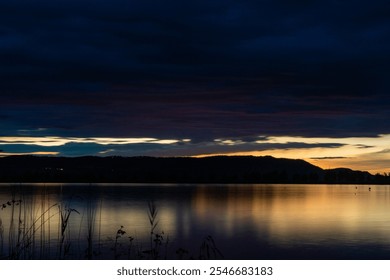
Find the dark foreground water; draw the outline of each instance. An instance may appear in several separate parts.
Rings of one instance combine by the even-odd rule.
[[[0,258],[31,259],[178,259],[211,259],[215,258],[236,259],[390,259],[390,186],[333,185],[239,185],[125,184],[39,184],[19,185],[1,184],[0,189]]]

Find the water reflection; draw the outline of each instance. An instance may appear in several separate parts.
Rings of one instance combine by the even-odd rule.
[[[86,249],[95,258],[109,259],[118,257],[147,258],[136,254],[150,249],[154,241],[150,238],[151,226],[148,219],[148,202],[154,201],[158,211],[156,233],[163,234],[164,256],[177,259],[176,249],[183,248],[190,252],[187,256],[197,258],[199,247],[205,237],[211,235],[226,258],[235,259],[329,259],[345,258],[354,259],[390,258],[390,194],[388,186],[273,185],[105,185],[36,184],[32,185],[2,185],[0,189],[0,204],[6,204],[5,208],[0,211],[0,256],[4,258],[15,256],[17,248],[27,236],[32,239],[23,245],[30,249],[18,258],[59,258],[59,247],[62,254],[66,248],[69,254],[64,257],[81,259],[86,257]],[[69,218],[63,243],[59,246],[61,239],[61,210],[74,209]],[[22,205],[7,205],[8,201],[23,200]],[[118,228],[127,232],[118,237]]]
[[[247,185],[243,186],[230,186],[221,193],[220,189],[199,188],[193,204],[197,211],[197,219],[220,234],[223,232],[227,239],[244,242],[239,244],[254,244],[272,251],[269,256],[279,258],[281,254],[288,253],[287,258],[338,258],[344,255],[338,255],[338,250],[343,250],[347,258],[388,258],[390,239],[389,190],[388,186],[325,186],[293,185],[289,186],[277,185]],[[250,257],[254,256],[267,257],[266,253],[258,253],[255,248],[248,248],[241,253]],[[301,255],[298,250],[310,248],[308,255]],[[241,249],[233,244],[230,248]],[[331,247],[334,252],[327,252]]]

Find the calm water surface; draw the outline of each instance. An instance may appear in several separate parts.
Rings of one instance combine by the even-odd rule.
[[[1,184],[0,192],[0,258],[50,259],[63,258],[77,259],[90,258],[103,259],[126,258],[152,258],[150,250],[157,247],[154,257],[167,259],[214,257],[229,259],[390,259],[390,186],[334,185],[244,185],[120,184],[39,184],[19,185]],[[161,243],[155,243],[155,236],[151,239],[151,227],[148,215],[150,201],[156,206],[158,223],[153,232],[159,234]],[[61,212],[63,224],[69,213],[65,229],[61,227]],[[205,249],[207,245],[211,253],[207,256]]]

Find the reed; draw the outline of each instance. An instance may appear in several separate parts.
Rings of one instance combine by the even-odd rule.
[[[205,237],[200,247],[199,258],[200,259],[223,259],[224,257],[220,250],[218,249],[214,240],[212,237],[212,236],[209,235]]]
[[[36,218],[32,221],[31,225],[26,231],[24,226],[23,234],[19,242],[16,246],[17,250],[15,255],[10,255],[10,258],[19,258],[22,254],[26,255],[26,254],[30,248],[31,256],[34,256],[36,250],[34,246],[35,242],[36,233],[51,219],[59,213],[49,214],[51,209],[57,207],[57,204],[54,204],[44,211]],[[45,243],[42,240],[42,234],[40,237],[40,243],[43,244]],[[41,259],[43,256],[41,253]],[[40,251],[42,252],[42,248]]]
[[[66,204],[64,205],[60,204],[58,205],[60,217],[60,225],[61,229],[60,233],[61,233],[60,237],[59,246],[59,259],[65,258],[65,256],[69,253],[71,245],[70,237],[69,240],[66,240],[66,232],[68,228],[69,230],[68,224],[69,226],[69,219],[72,213],[74,212],[80,214],[76,209],[68,207],[70,206]],[[68,235],[70,234],[68,230]]]
[[[119,252],[118,247],[120,246],[118,240],[127,233],[124,230],[124,226],[120,226],[120,227],[117,231],[115,239],[114,248],[114,258],[117,259],[119,258],[121,254]]]
[[[91,200],[90,199],[87,203],[86,211],[87,221],[87,247],[85,251],[85,255],[86,259],[92,259],[94,254],[94,253],[98,254],[98,252],[94,252],[93,247],[93,241],[95,233],[96,213],[96,207],[93,205]]]
[[[36,203],[23,197],[17,200],[15,195],[12,199],[0,205],[0,258],[9,259],[94,259],[168,259],[170,249],[174,250],[171,256],[181,259],[197,258],[202,259],[216,259],[224,258],[211,235],[204,238],[199,247],[199,252],[196,256],[183,248],[173,249],[168,236],[162,231],[158,230],[159,224],[159,212],[155,203],[150,201],[147,205],[147,213],[149,228],[149,236],[146,241],[135,238],[127,233],[123,224],[115,231],[114,238],[102,242],[101,235],[102,203],[94,205],[92,200],[86,200],[81,212],[70,206],[70,202],[60,202],[52,204],[46,192],[40,199],[45,199],[45,202]],[[70,227],[75,230],[72,221],[77,215],[82,215],[78,230],[79,234],[78,238],[71,235]],[[82,251],[70,248],[77,247],[77,243],[83,244]],[[4,222],[3,215],[8,215],[8,229]],[[58,222],[58,227],[52,227]]]
[[[150,249],[148,250],[143,251],[143,253],[148,255],[150,259],[155,259],[159,258],[159,252],[163,239],[163,231],[161,234],[155,233],[156,228],[159,222],[157,219],[158,211],[156,206],[154,202],[149,200],[148,205],[148,217],[150,225]]]
[[[149,200],[148,205],[148,215],[150,226],[150,243],[151,249],[153,246],[153,239],[154,231],[158,224],[158,221],[156,220],[158,212],[158,211],[154,202],[150,202]]]

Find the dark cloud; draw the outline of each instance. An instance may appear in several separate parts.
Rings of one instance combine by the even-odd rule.
[[[62,0],[58,1],[0,1],[0,90],[1,130],[3,135],[15,135],[20,130],[33,130],[44,126],[48,135],[75,136],[159,137],[189,138],[198,143],[223,137],[236,137],[252,139],[260,135],[288,135],[337,137],[350,136],[371,136],[390,133],[390,127],[386,123],[390,116],[389,56],[390,40],[388,39],[390,4],[385,1],[347,3],[342,1],[289,1],[285,0],[243,1],[91,1]]]
[[[373,146],[365,145],[361,144],[357,145],[354,145],[357,147],[361,149],[367,149],[375,147]]]
[[[266,143],[244,142],[233,144],[227,144],[225,145],[218,142],[201,142],[197,143],[190,143],[182,145],[176,145],[170,146],[166,145],[157,149],[156,146],[150,145],[149,149],[144,149],[148,146],[145,144],[138,145],[139,150],[133,148],[135,147],[123,146],[122,151],[126,154],[132,156],[140,154],[154,156],[152,155],[163,156],[191,156],[213,154],[220,154],[242,152],[265,151],[270,151],[280,149],[299,149],[322,148],[335,148],[342,147],[343,144],[336,143],[314,144],[305,143],[301,142],[280,144],[278,143]],[[117,149],[114,146],[113,149]]]
[[[336,159],[344,159],[349,157],[311,157],[313,158],[309,158],[312,159],[321,160]]]
[[[331,148],[338,148],[344,146],[344,144],[336,143],[313,143],[315,144],[300,142],[276,143],[246,142],[241,139],[229,140],[225,140],[221,139],[213,142],[180,142],[168,144],[157,143],[113,144],[102,144],[97,140],[87,138],[83,140],[73,141],[66,138],[62,138],[68,142],[64,144],[56,139],[46,139],[44,145],[36,142],[34,138],[32,139],[18,139],[16,142],[8,143],[1,139],[0,144],[4,146],[3,152],[11,154],[14,153],[32,153],[37,151],[49,153],[56,153],[61,156],[73,156],[96,155],[107,156],[111,155],[138,156],[193,156],[201,154],[206,154],[242,152],[273,150],[283,149],[287,150],[292,149]],[[267,138],[260,138],[258,139],[267,141]]]

